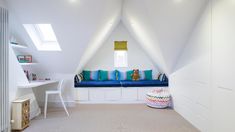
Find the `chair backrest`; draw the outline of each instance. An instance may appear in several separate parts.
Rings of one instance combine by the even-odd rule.
[[[60,80],[60,82],[59,82],[57,90],[61,92],[62,92],[63,84],[64,80]]]

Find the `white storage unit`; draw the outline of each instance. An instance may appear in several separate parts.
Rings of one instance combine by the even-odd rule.
[[[12,102],[12,125],[11,123],[12,130],[22,130],[29,126],[30,116],[29,118],[30,114],[30,100],[28,99],[18,99],[20,100],[16,100]]]
[[[124,87],[126,88],[122,88],[122,100],[125,101],[137,101],[138,99],[137,100],[138,95],[137,88],[129,87]]]
[[[108,101],[116,101],[121,99],[121,88],[106,88],[105,91],[105,100]]]
[[[77,88],[74,90],[75,96],[74,94],[74,99],[80,101],[88,101],[89,99],[89,89],[87,88]]]
[[[104,101],[105,99],[105,90],[102,88],[89,88],[89,100],[92,101]]]
[[[92,101],[115,101],[120,100],[121,96],[121,88],[89,88],[88,98],[90,98],[87,100]]]
[[[75,100],[81,103],[144,103],[145,101],[146,93],[147,93],[155,89],[164,88],[162,89],[166,89],[169,87],[112,87],[106,88],[108,87],[94,87],[90,88],[75,88]]]

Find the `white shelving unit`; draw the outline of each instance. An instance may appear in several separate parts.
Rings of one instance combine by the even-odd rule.
[[[16,50],[19,49],[19,50],[22,49],[27,49],[28,47],[24,45],[18,44],[10,44],[12,48]],[[36,65],[39,63],[18,63],[22,66],[31,66]]]
[[[36,97],[32,88],[36,88],[34,87],[41,88],[38,86],[53,84],[53,83],[57,83],[58,81],[51,80],[35,81],[29,81],[26,76],[24,72],[24,70],[28,70],[29,71],[34,72],[35,66],[39,63],[19,63],[18,58],[17,60],[17,55],[20,55],[29,54],[28,46],[20,44],[9,44],[10,51],[9,49],[11,64],[11,69],[14,69],[14,72],[12,72],[12,79],[15,83],[14,84],[14,91],[11,93],[14,93],[15,98],[25,99],[29,99],[30,101],[30,119],[31,119],[41,114],[41,110],[38,105],[38,103],[36,99]],[[17,88],[22,90],[24,89],[27,91],[22,92],[18,92]]]
[[[11,47],[14,48],[25,49],[29,47],[23,45],[11,44]]]
[[[51,83],[57,83],[58,81],[55,80],[41,80],[41,81],[31,81],[27,79],[25,77],[27,76],[24,77],[22,78],[25,78],[24,80],[26,79],[26,81],[24,81],[24,83],[20,83],[20,84],[18,84],[18,86],[17,86],[18,88],[33,88],[33,87],[38,87],[38,86],[47,85],[47,84],[51,84]],[[23,50],[28,48],[27,46],[24,45],[21,45],[21,44],[10,44],[13,50],[14,49],[15,54],[17,56],[17,54],[16,54],[18,51],[21,51],[23,49]],[[24,69],[27,69],[29,67],[37,65],[38,63],[33,62],[33,63],[20,63],[20,62],[18,62],[19,64],[21,66],[23,72],[24,71]],[[19,61],[17,60],[17,61]],[[27,66],[29,66],[27,67]],[[26,67],[27,67],[27,68]]]
[[[39,63],[18,63],[22,66],[28,66],[33,65],[37,65]]]

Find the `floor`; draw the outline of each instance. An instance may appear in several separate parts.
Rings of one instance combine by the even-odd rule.
[[[198,132],[198,130],[173,110],[167,109],[163,110],[150,108],[142,104],[126,105],[79,105],[75,107],[69,109],[70,116],[68,118],[62,108],[54,108],[48,110],[48,116],[45,120],[42,115],[32,120],[30,126],[23,131],[26,132]]]

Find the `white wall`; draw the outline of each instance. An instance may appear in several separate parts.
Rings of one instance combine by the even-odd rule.
[[[213,37],[212,35],[213,47],[212,53],[213,57],[212,59],[213,69],[213,75],[212,73],[213,79],[213,122],[214,120],[213,132],[234,132],[235,130],[234,121],[235,123],[235,83],[234,79],[235,71],[234,67],[235,67],[235,27],[235,0],[213,0],[213,5],[212,12],[213,10],[212,23],[212,27],[213,25],[212,31]]]
[[[235,2],[232,0],[211,0],[201,17],[190,38],[179,61],[174,73],[170,77],[170,86],[174,101],[175,110],[202,131],[220,132],[235,131],[234,123],[235,121],[235,103],[234,105],[235,96],[234,92],[235,88],[235,82],[232,80],[235,73],[234,66],[235,68],[235,44],[234,46],[235,40]]]
[[[132,37],[124,26],[121,21],[120,23],[107,40],[100,49],[87,64],[84,69],[93,70],[105,69],[106,70],[112,70],[117,69],[123,71],[135,69],[138,68],[136,69],[144,70],[153,69],[154,77],[156,77],[157,70],[157,66],[154,65],[149,58],[142,49],[139,45]],[[114,41],[128,41],[128,67],[126,68],[115,68],[114,65]]]

